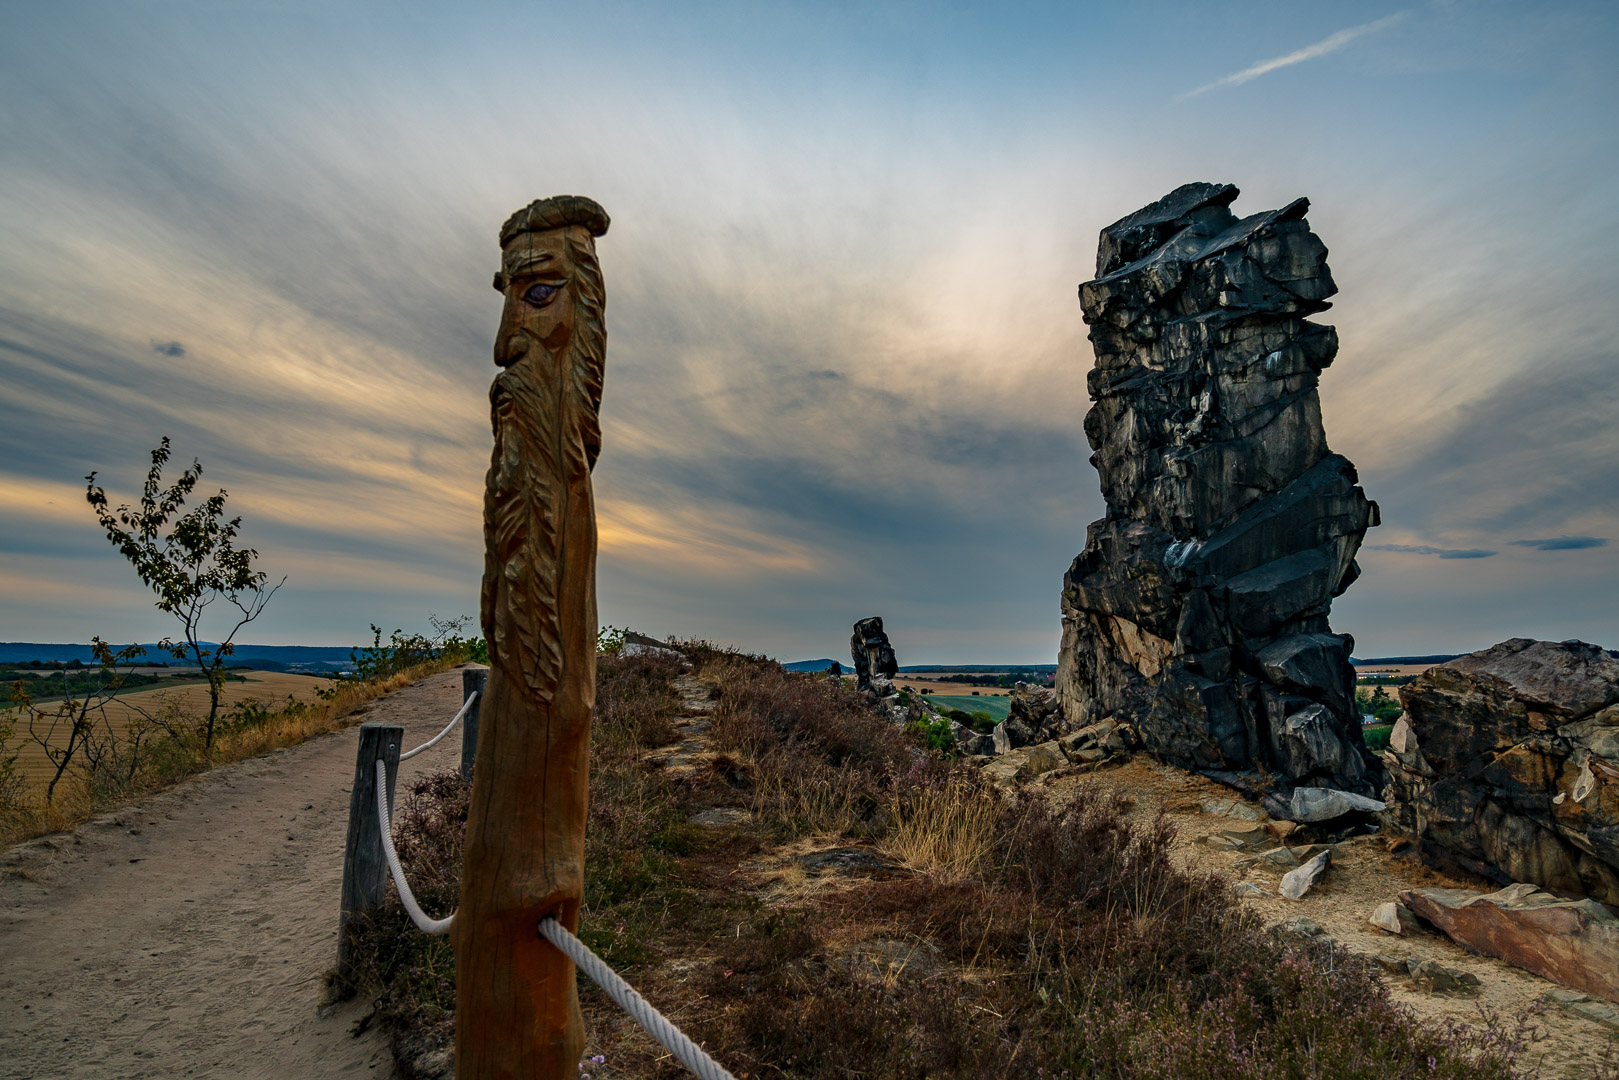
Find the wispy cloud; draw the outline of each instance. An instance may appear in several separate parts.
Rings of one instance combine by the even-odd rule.
[[[1375,544],[1362,546],[1364,550],[1371,550],[1433,556],[1443,559],[1474,559],[1490,557],[1496,555],[1497,551],[1481,549],[1452,549],[1423,545]]]
[[[1527,547],[1542,551],[1586,549],[1606,546],[1608,542],[1606,538],[1583,536],[1562,536],[1553,538],[1517,540],[1509,542],[1514,546]]]
[[[1221,87],[1240,85],[1276,70],[1291,66],[1335,52],[1358,38],[1383,30],[1400,22],[1409,17],[1410,11],[1405,11],[1357,26],[1340,30],[1315,43],[1285,55],[1258,62],[1247,68],[1178,96],[1176,101],[1183,101]]]
[[[177,341],[162,342],[152,341],[151,346],[153,353],[174,358],[179,358],[186,356],[186,350],[183,344]]]

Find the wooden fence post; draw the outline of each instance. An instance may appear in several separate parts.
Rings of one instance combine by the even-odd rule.
[[[376,805],[376,761],[386,761],[388,768],[387,802],[392,813],[403,730],[402,725],[366,723],[361,725],[354,780],[351,790],[350,815],[344,857],[338,951],[338,982],[344,993],[352,992],[354,986],[355,960],[349,925],[357,916],[380,907],[384,898],[388,871]]]
[[[476,752],[480,713],[490,668],[486,666],[468,666],[463,669],[463,681],[462,698],[463,702],[475,691],[478,695],[462,720],[463,741],[460,771],[462,779],[468,780],[472,778]]]

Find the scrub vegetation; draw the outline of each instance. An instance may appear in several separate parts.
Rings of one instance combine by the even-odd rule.
[[[9,687],[10,711],[0,711],[0,846],[68,828],[214,767],[269,752],[357,722],[355,714],[367,704],[428,674],[472,660],[482,650],[482,642],[452,638],[424,651],[416,641],[395,659],[384,645],[367,677],[338,681],[317,690],[321,700],[244,698],[221,703],[210,724],[212,694],[202,713],[189,709],[184,695],[147,690],[131,696],[120,696],[129,667],[140,660],[132,647],[116,651],[98,638],[94,643],[97,659],[82,675],[83,690],[55,700],[36,701],[32,682],[14,680]],[[42,777],[30,778],[19,765],[19,749],[26,743],[50,762]]]
[[[582,937],[739,1078],[1099,1077],[1119,1078],[1458,1078],[1494,1080],[1529,1076],[1529,1019],[1484,1016],[1473,1026],[1426,1023],[1395,1001],[1370,963],[1325,939],[1295,939],[1265,927],[1219,877],[1189,872],[1171,857],[1172,825],[1102,785],[1085,785],[1062,797],[999,790],[973,770],[928,749],[922,733],[898,729],[837,680],[785,672],[771,662],[691,642],[680,644],[692,666],[661,654],[599,656]],[[449,1045],[453,1038],[454,967],[444,941],[417,934],[392,898],[365,930],[373,960],[367,983],[399,1046]],[[467,787],[446,773],[417,781],[398,815],[397,845],[419,899],[440,914],[455,906]],[[681,1068],[623,1018],[600,991],[582,979],[593,1077],[679,1077]],[[678,678],[708,685],[717,697],[699,764],[666,769],[659,748],[683,738]]]

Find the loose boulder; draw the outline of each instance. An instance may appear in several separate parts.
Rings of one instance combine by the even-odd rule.
[[[1296,787],[1291,794],[1285,814],[1278,815],[1292,821],[1304,823],[1315,823],[1333,820],[1353,812],[1376,813],[1386,809],[1385,803],[1371,798],[1329,788],[1311,787]]]
[[[1330,864],[1331,854],[1329,849],[1321,852],[1302,865],[1284,875],[1278,890],[1279,894],[1287,899],[1298,900],[1303,898],[1321,879]]]
[[[1367,921],[1372,925],[1387,932],[1403,936],[1420,932],[1421,926],[1420,922],[1409,908],[1396,901],[1389,901],[1378,906]]]
[[[1029,742],[1049,741],[1064,732],[1063,717],[1059,700],[1055,690],[1020,681],[1015,684],[1009,697],[1008,728]]]
[[[1424,860],[1441,868],[1458,867],[1502,884],[1525,881],[1570,896],[1587,896],[1619,906],[1619,661],[1593,644],[1514,639],[1428,670],[1399,691],[1406,715],[1395,728],[1383,757],[1388,773],[1383,821],[1391,832],[1414,839]]]
[[[1494,893],[1482,894],[1460,889],[1423,888],[1403,891],[1399,898],[1410,910],[1474,952],[1496,957],[1555,982],[1613,1001],[1619,1001],[1619,917],[1603,905],[1589,899],[1574,901],[1562,900],[1523,882]]]
[[[1317,381],[1338,350],[1334,328],[1309,321],[1335,291],[1324,247],[1305,221],[1307,199],[1240,220],[1229,208],[1239,191],[1229,184],[1191,183],[1101,231],[1096,278],[1080,286],[1080,299],[1096,359],[1088,378],[1092,406],[1084,425],[1108,508],[1064,578],[1057,694],[1066,723],[1085,726],[1107,717],[1131,723],[1150,752],[1180,767],[1206,771],[1266,771],[1287,786],[1305,781],[1367,796],[1377,793],[1381,769],[1364,748],[1353,697],[1352,640],[1329,630],[1329,605],[1359,574],[1353,557],[1377,515],[1348,460],[1329,451],[1321,420]]]

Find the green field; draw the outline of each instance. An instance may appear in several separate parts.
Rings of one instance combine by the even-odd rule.
[[[975,697],[968,695],[945,695],[931,694],[925,696],[935,709],[941,711],[951,708],[960,709],[969,713],[981,711],[986,712],[997,722],[1004,720],[1008,714],[1011,700],[1009,696],[991,697]]]

